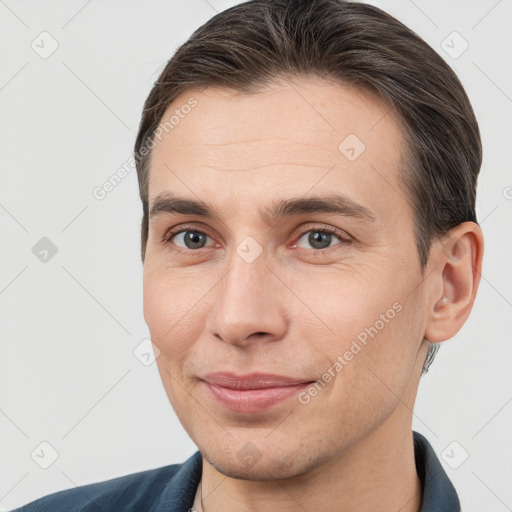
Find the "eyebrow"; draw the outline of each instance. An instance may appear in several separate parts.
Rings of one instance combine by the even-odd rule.
[[[377,220],[375,214],[367,208],[355,202],[347,196],[341,195],[331,195],[329,196],[319,196],[304,198],[295,198],[283,199],[276,201],[259,212],[262,219],[269,224],[271,220],[277,220],[289,216],[296,216],[314,213],[331,213],[360,219],[373,222]],[[216,208],[201,201],[178,197],[169,191],[157,195],[152,202],[148,217],[152,219],[163,214],[171,214],[194,215],[210,219],[221,219],[222,215]]]

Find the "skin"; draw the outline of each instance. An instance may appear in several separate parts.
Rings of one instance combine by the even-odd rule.
[[[283,81],[250,96],[219,88],[186,91],[171,104],[163,120],[193,96],[199,103],[153,148],[149,186],[149,205],[159,194],[171,191],[178,196],[203,201],[218,209],[221,219],[163,213],[151,218],[144,267],[144,315],[154,344],[159,348],[158,367],[167,395],[185,429],[203,454],[202,507],[207,512],[291,510],[418,512],[421,501],[421,486],[415,470],[412,431],[412,411],[428,343],[446,341],[458,332],[470,313],[479,282],[484,238],[476,223],[463,223],[433,244],[427,268],[423,274],[415,242],[412,208],[397,178],[404,150],[400,119],[385,105],[363,91],[318,79]],[[397,302],[403,308],[304,406],[294,396],[261,413],[233,413],[215,402],[200,377],[212,371],[229,371],[239,374],[262,372],[319,380],[365,328],[370,327]],[[372,212],[374,221],[331,213],[312,213],[265,221],[257,212],[281,199],[328,195],[342,193]],[[364,142],[366,150],[351,163],[337,147],[351,132]],[[202,247],[186,245],[183,233],[163,244],[166,231],[186,225],[185,231],[196,230],[206,234]],[[261,245],[262,252],[251,264],[239,256],[237,248],[249,235]],[[348,243],[334,234],[318,249],[307,236],[324,227],[335,227]],[[251,449],[257,462],[249,463],[238,455]]]

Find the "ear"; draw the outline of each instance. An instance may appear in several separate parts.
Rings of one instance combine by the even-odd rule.
[[[471,222],[465,222],[453,228],[445,236],[433,243],[429,259],[432,266],[430,270],[433,278],[432,285],[432,291],[429,296],[428,315],[425,336],[429,341],[436,343],[452,338],[461,328],[467,319],[472,308],[480,281],[484,244],[482,231],[478,224]]]

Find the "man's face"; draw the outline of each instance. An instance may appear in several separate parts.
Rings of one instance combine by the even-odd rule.
[[[222,89],[190,90],[175,100],[162,119],[162,125],[193,96],[198,105],[185,109],[153,149],[149,187],[150,209],[159,195],[159,212],[151,217],[144,269],[144,314],[154,344],[160,349],[157,365],[167,394],[182,424],[207,460],[222,473],[240,478],[271,479],[297,475],[335,459],[374,432],[408,432],[412,405],[425,353],[426,293],[415,243],[412,209],[397,178],[403,149],[399,123],[387,107],[360,90],[319,81],[274,87],[250,96]],[[272,212],[284,201],[340,197],[341,212],[327,212],[320,209],[289,208],[274,218]],[[206,204],[216,214],[209,218],[198,213],[174,212],[164,194]],[[295,379],[249,378],[256,374],[270,374]]]

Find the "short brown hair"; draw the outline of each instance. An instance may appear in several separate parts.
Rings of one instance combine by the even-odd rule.
[[[145,103],[134,149],[143,211],[141,235],[141,255],[144,262],[148,233],[148,189],[151,152],[147,149],[154,140],[154,134],[167,108],[178,95],[194,87],[223,87],[249,94],[257,92],[273,81],[286,76],[325,78],[371,91],[396,111],[404,124],[403,129],[407,144],[404,169],[399,176],[414,212],[416,243],[422,271],[426,266],[432,241],[460,223],[467,221],[477,222],[475,208],[477,177],[481,166],[482,150],[479,129],[471,104],[457,76],[441,57],[419,36],[389,14],[374,6],[342,0],[252,0],[232,7],[216,15],[196,30],[171,58],[155,83]],[[436,353],[431,344],[427,357],[426,369]]]

